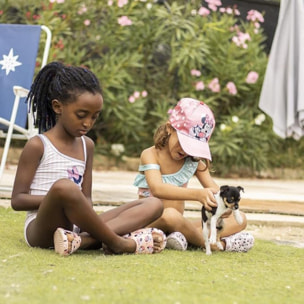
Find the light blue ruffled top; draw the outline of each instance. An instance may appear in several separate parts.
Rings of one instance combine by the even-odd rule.
[[[195,173],[197,169],[198,165],[199,162],[195,162],[190,159],[192,158],[186,158],[184,164],[181,169],[177,172],[172,174],[164,174],[162,175],[162,179],[164,183],[172,184],[180,187],[185,185]],[[140,173],[139,172],[135,178],[133,185],[140,188],[149,188],[144,174]],[[139,167],[139,171],[142,172],[153,169],[159,170],[160,166],[157,164],[148,164],[146,165],[140,165]]]

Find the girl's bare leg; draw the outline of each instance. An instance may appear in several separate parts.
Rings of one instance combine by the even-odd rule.
[[[156,198],[151,197],[151,198],[140,199],[120,206],[116,208],[110,210],[99,215],[103,221],[107,224],[109,228],[119,235],[123,235],[134,231],[138,229],[143,228],[147,226],[161,216],[163,211],[163,206],[160,200]]]
[[[158,228],[162,230],[167,234],[177,231],[182,233],[190,244],[200,247],[203,247],[204,243],[202,232],[197,229],[196,224],[189,220],[184,217],[180,212],[173,208],[165,208],[162,216],[158,219],[149,225],[149,227],[154,227]]]
[[[72,231],[73,226],[72,222],[82,229],[80,230],[87,231],[95,241],[103,242],[116,253],[125,252],[135,252],[135,243],[133,240],[121,238],[113,231],[108,226],[104,221],[101,216],[98,216],[83,194],[75,184],[68,180],[63,179],[58,181],[53,185],[41,204],[36,219],[28,226],[27,235],[30,244],[33,246],[48,248],[53,246],[53,235],[58,226]],[[161,214],[161,208],[153,216]],[[118,224],[116,228],[119,230]],[[128,226],[124,224],[123,226]]]
[[[120,206],[99,214],[99,216],[108,227],[118,235],[123,235],[148,226],[152,222],[161,216],[163,210],[163,206],[160,200],[152,197],[150,198],[140,199],[135,201],[124,204]],[[99,242],[95,239],[91,237],[87,234],[83,234],[83,239],[82,244],[83,248],[97,248],[101,246],[101,242]],[[157,247],[159,242],[158,238],[154,238]]]
[[[191,221],[187,219],[178,211],[174,208],[165,208],[162,216],[154,222],[149,225],[151,228],[152,226],[162,230],[168,234],[172,232],[178,231],[182,233],[186,238],[189,243],[195,246],[200,247],[205,247],[204,243],[201,220],[197,221]],[[241,231],[245,229],[247,225],[247,222],[245,214],[241,212],[241,214],[243,221],[242,225],[239,225],[234,218],[232,214],[225,218],[224,219],[224,229],[221,234],[221,237],[225,237],[236,233]],[[222,241],[223,246],[225,249],[225,243],[226,242]],[[213,250],[218,248],[216,246],[212,246]]]

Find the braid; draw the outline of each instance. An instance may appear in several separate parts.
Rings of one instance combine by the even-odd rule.
[[[53,127],[56,123],[56,114],[52,108],[52,100],[57,99],[64,104],[75,101],[79,95],[85,92],[89,92],[93,94],[97,93],[102,94],[102,90],[96,76],[90,71],[82,67],[66,66],[59,62],[52,62],[39,71],[31,87],[27,100],[33,108],[34,113],[36,113],[35,124],[37,124],[39,129],[39,133],[43,133]]]

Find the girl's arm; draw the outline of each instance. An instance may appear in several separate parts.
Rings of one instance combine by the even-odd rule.
[[[214,188],[218,190],[216,191],[219,191],[219,187],[215,182],[212,177],[211,178],[210,171],[207,169],[206,171],[206,165],[201,161],[199,161],[198,167],[196,172],[195,174],[201,185],[205,188]]]
[[[21,154],[18,165],[14,182],[12,194],[11,205],[14,210],[21,211],[25,211],[38,209],[41,202],[44,196],[42,195],[30,195],[29,193],[30,187],[44,150],[43,144],[38,137],[32,137],[26,144]]]
[[[209,211],[213,206],[216,207],[216,201],[214,195],[218,190],[218,186],[214,183],[206,182],[207,188],[203,189],[189,188],[179,187],[171,184],[163,183],[160,170],[151,169],[144,172],[148,184],[152,195],[161,199],[172,200],[178,200],[182,201],[187,200],[200,201]],[[157,160],[150,149],[142,151],[141,158],[141,164],[157,164]]]
[[[87,150],[87,158],[85,172],[83,177],[82,190],[83,193],[87,199],[90,204],[92,205],[92,173],[93,163],[94,149],[94,145],[95,147],[93,140],[88,137],[85,137],[86,144]]]

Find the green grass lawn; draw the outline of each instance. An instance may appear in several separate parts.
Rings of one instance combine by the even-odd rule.
[[[257,240],[253,249],[248,254],[219,252],[207,257],[201,250],[189,250],[185,252],[170,251],[166,250],[160,254],[150,255],[129,255],[105,256],[99,251],[79,251],[68,257],[57,256],[52,250],[46,250],[27,247],[23,237],[23,225],[25,213],[18,212],[0,207],[0,303],[110,303],[133,303],[166,303],[179,304],[206,303],[210,304],[263,303],[267,304],[274,303],[304,303],[304,254],[303,249],[279,245],[269,242]]]

